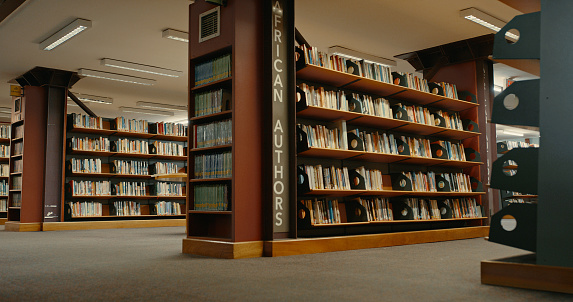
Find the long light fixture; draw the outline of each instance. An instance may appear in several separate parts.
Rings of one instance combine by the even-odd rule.
[[[165,38],[171,39],[187,43],[189,42],[189,34],[186,32],[176,30],[168,28],[169,29],[165,29],[162,33],[162,37]]]
[[[178,111],[187,111],[187,106],[176,105],[150,102],[143,101],[139,101],[135,104],[139,107],[149,108],[156,109],[175,110]]]
[[[507,23],[484,12],[477,9],[477,8],[472,7],[466,9],[460,10],[459,15],[464,18],[470,21],[474,22],[490,29],[498,33]],[[519,40],[519,36],[508,31],[505,35],[509,38],[515,41]]]
[[[58,31],[48,38],[40,43],[40,49],[45,50],[51,50],[63,43],[92,26],[92,22],[90,20],[82,19],[77,19]]]
[[[397,62],[394,60],[376,56],[360,52],[355,50],[340,46],[330,46],[329,49],[329,53],[332,54],[346,57],[352,59],[359,60],[363,60],[370,63],[377,63],[388,66],[397,66]]]
[[[159,67],[129,62],[112,59],[105,58],[101,60],[101,65],[129,70],[147,73],[158,75],[173,77],[179,77],[184,73],[181,71],[175,70]]]
[[[78,99],[84,102],[88,102],[104,104],[110,105],[113,104],[113,98],[108,97],[85,94],[72,92]],[[68,97],[68,101],[72,99]]]
[[[189,121],[188,119],[184,119],[182,120],[174,121],[174,123],[179,124],[181,124],[188,125]]]
[[[504,130],[501,130],[502,133],[507,135],[518,136],[522,137],[525,136],[525,133],[517,132],[518,131],[513,131],[502,129]]]
[[[142,78],[125,75],[87,69],[82,68],[78,70],[78,75],[83,76],[111,80],[129,83],[144,85],[149,86],[154,85],[156,81],[153,79]]]
[[[11,114],[12,112],[12,108],[8,107],[0,107],[0,113],[2,113]]]
[[[120,106],[119,108],[121,112],[130,113],[145,114],[149,115],[170,116],[174,116],[174,112],[170,111],[166,111],[149,109],[142,108],[130,107]]]

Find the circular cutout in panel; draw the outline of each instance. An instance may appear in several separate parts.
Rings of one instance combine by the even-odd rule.
[[[354,72],[354,67],[353,66],[349,66],[347,70],[349,72],[347,73],[353,74]]]
[[[507,176],[513,176],[517,174],[518,165],[517,162],[516,162],[512,160],[507,160],[503,162],[503,173]]]
[[[396,112],[395,117],[397,119],[401,119],[402,117],[402,113],[403,112],[400,111]]]
[[[440,210],[441,215],[446,215],[447,211],[447,208],[445,207],[441,207]]]
[[[297,63],[300,57],[300,54],[297,52],[295,52],[295,57],[294,55],[295,58],[295,60]]]
[[[438,183],[438,187],[441,189],[443,189],[445,186],[445,182],[443,181],[439,181]]]
[[[401,211],[401,215],[404,217],[408,215],[408,210],[409,209],[405,208]]]
[[[476,154],[474,153],[470,153],[469,156],[470,161],[471,160],[475,160],[476,158]]]
[[[353,180],[354,185],[357,186],[360,184],[360,178],[358,177],[354,177]]]
[[[361,216],[361,212],[362,212],[360,208],[357,207],[355,210],[355,214],[358,218],[359,217]]]
[[[431,92],[431,93],[436,94],[440,93],[439,92],[439,89],[436,87],[434,87]]]
[[[519,98],[514,94],[509,94],[504,97],[503,102],[504,107],[508,110],[512,110],[516,109],[519,105]]]
[[[520,37],[520,31],[514,28],[507,31],[506,30],[505,36],[506,42],[510,44],[514,44],[518,42]]]
[[[304,177],[303,175],[299,175],[298,180],[298,184],[303,184],[304,182]]]
[[[436,151],[436,157],[438,157],[438,158],[443,156],[443,150],[439,149],[437,150]]]
[[[506,231],[510,232],[516,229],[517,225],[517,220],[511,215],[504,215],[501,220],[500,223],[503,229]]]
[[[400,79],[401,78],[397,77],[393,80],[393,82],[395,85],[399,85],[400,83]]]
[[[467,131],[474,131],[474,125],[471,123],[469,123],[467,127]]]
[[[405,187],[407,183],[406,180],[403,179],[399,181],[399,185],[402,189],[403,188]]]
[[[299,219],[304,219],[306,215],[306,212],[302,209],[301,208],[298,212],[298,215]]]
[[[356,147],[357,149],[358,144],[358,140],[354,139],[352,140],[351,141],[351,147],[355,149]]]
[[[297,102],[301,100],[301,96],[302,97],[300,92],[296,91],[298,92],[296,92]]]

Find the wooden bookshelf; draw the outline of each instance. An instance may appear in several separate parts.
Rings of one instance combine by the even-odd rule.
[[[9,156],[11,139],[10,140],[11,132],[10,128],[12,124],[8,123],[1,123],[0,121],[0,126],[2,131],[0,131],[0,146],[5,152]],[[0,225],[4,225],[7,220],[8,208],[8,195],[4,196],[0,195]],[[0,176],[0,185],[4,185],[8,191],[9,189],[9,175],[11,175],[9,169],[9,163],[3,163],[0,160],[0,168],[8,167],[8,172],[6,176]]]

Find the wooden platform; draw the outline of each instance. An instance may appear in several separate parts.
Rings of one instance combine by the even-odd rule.
[[[52,231],[75,230],[102,229],[132,228],[168,227],[181,226],[185,226],[185,219],[155,219],[153,220],[135,220],[113,221],[96,221],[74,222],[61,222],[43,223],[42,228],[43,231]]]
[[[535,254],[528,254],[519,256],[489,261],[481,261],[481,283],[485,284],[539,290],[567,293],[573,294],[573,268],[537,265]]]
[[[216,241],[200,239],[187,238],[183,240],[183,253],[190,254],[199,255],[217,258],[232,259],[236,259],[260,257],[263,256],[263,241],[237,242]]]
[[[5,224],[5,231],[22,232],[26,232],[41,231],[42,229],[42,224],[38,222],[39,223],[21,223],[17,221],[7,221]]]
[[[0,218],[0,225],[3,225],[7,222],[7,218]]]

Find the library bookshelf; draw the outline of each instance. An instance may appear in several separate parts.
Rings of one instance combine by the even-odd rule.
[[[91,118],[83,115],[69,114],[66,123],[66,147],[64,167],[65,174],[64,191],[62,200],[63,222],[47,222],[43,224],[43,231],[81,229],[124,228],[170,226],[184,226],[186,191],[185,182],[180,179],[164,179],[153,177],[169,167],[169,173],[186,174],[187,155],[186,150],[187,134],[184,129],[179,135],[168,135],[157,133],[159,123],[149,123],[144,120],[137,121],[120,118]],[[90,190],[98,186],[104,187],[101,191]],[[139,125],[133,128],[125,128],[130,125]],[[162,189],[161,184],[168,187]],[[164,149],[170,151],[165,154]]]
[[[7,220],[8,208],[8,195],[9,187],[8,183],[10,174],[9,166],[10,150],[10,145],[11,141],[10,137],[11,133],[10,128],[10,123],[0,123],[0,225],[4,225]]]

